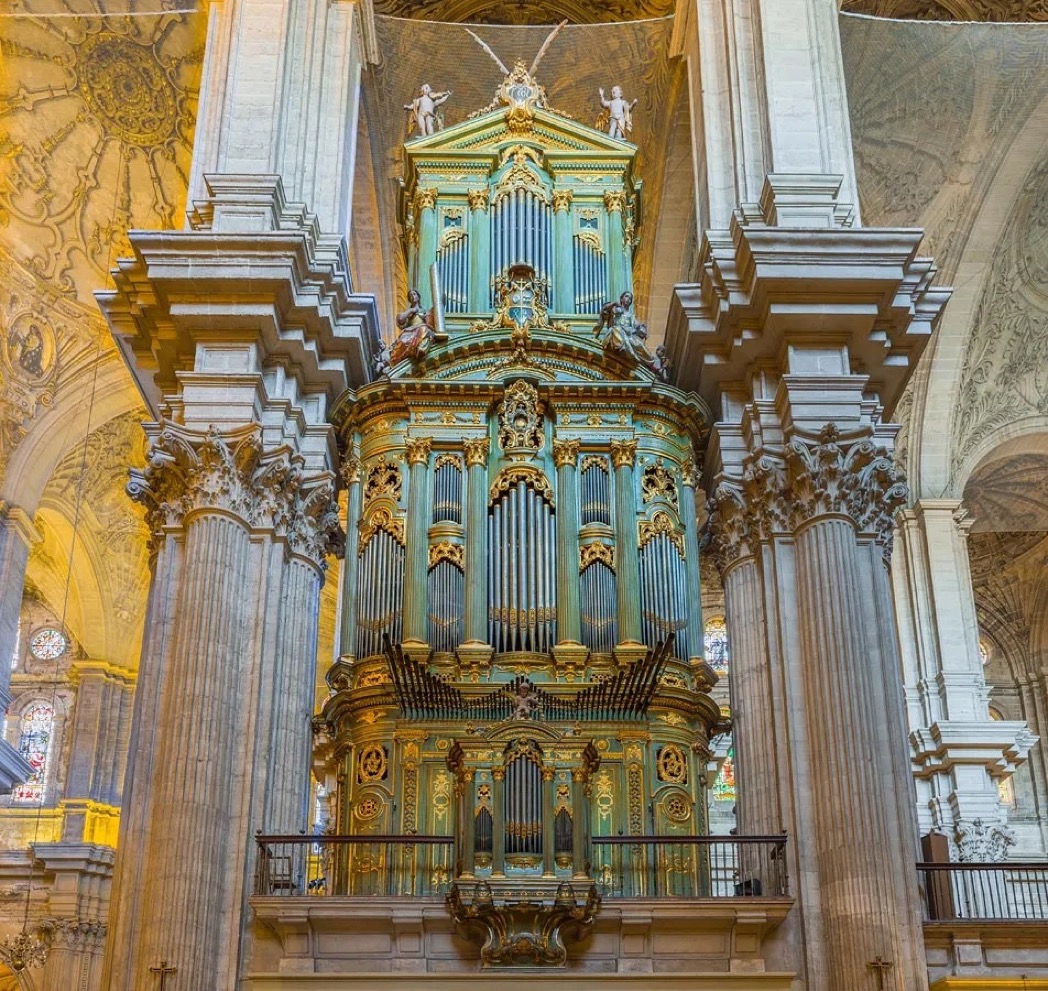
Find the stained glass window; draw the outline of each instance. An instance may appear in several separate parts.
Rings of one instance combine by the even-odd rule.
[[[728,749],[728,754],[718,774],[713,786],[713,797],[715,801],[734,802],[736,797],[736,791],[734,765],[734,751],[733,746]]]
[[[705,658],[719,676],[727,675],[728,671],[729,654],[726,623],[723,617],[712,617],[705,623],[704,632],[704,642]]]
[[[65,651],[68,645],[66,637],[58,630],[51,628],[44,628],[35,633],[30,640],[29,646],[32,653],[36,658],[43,660],[50,660],[60,657]]]
[[[55,709],[47,703],[35,703],[25,710],[21,719],[21,734],[19,744],[19,752],[31,767],[32,773],[27,781],[16,785],[12,793],[13,800],[23,802],[39,802],[43,800],[53,733]]]

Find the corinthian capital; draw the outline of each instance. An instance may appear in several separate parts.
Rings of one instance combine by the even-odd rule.
[[[722,576],[736,563],[752,555],[752,545],[748,515],[744,496],[739,486],[722,481],[707,502],[707,519],[706,528],[710,538],[709,547],[716,565]]]
[[[612,441],[610,445],[611,457],[612,463],[614,468],[625,467],[633,467],[635,462],[637,443],[634,439],[624,441]]]
[[[416,210],[420,211],[428,209],[434,209],[436,204],[437,191],[434,187],[427,189],[418,189],[415,194],[414,203]]]
[[[553,444],[553,453],[554,463],[556,467],[570,466],[574,467],[577,463],[580,447],[580,441],[577,439],[568,439],[564,440],[555,440]]]
[[[620,190],[609,190],[604,193],[603,199],[605,207],[608,213],[623,211],[626,203],[626,195],[624,191]]]
[[[557,189],[553,191],[552,198],[552,203],[554,212],[567,211],[569,208],[573,198],[573,190],[569,188]]]
[[[467,468],[473,466],[484,466],[487,462],[490,446],[490,441],[488,437],[476,439],[464,439],[463,444],[465,457],[465,461]]]
[[[408,438],[405,443],[407,461],[409,465],[420,464],[427,464],[430,454],[432,446],[432,438],[428,437],[420,438]]]
[[[487,211],[489,200],[489,190],[485,187],[477,189],[471,189],[467,191],[467,199],[470,210],[474,211],[478,210]]]
[[[145,469],[131,469],[128,494],[144,505],[154,551],[167,529],[181,527],[190,512],[220,511],[238,518],[249,528],[271,530],[287,540],[293,551],[322,564],[325,553],[337,552],[341,534],[335,501],[334,477],[330,473],[305,478],[302,458],[286,446],[267,451],[263,449],[260,424],[252,424],[221,431],[213,427],[205,432],[163,422],[148,429],[152,439]]]

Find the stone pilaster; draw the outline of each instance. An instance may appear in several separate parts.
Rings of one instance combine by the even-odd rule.
[[[957,500],[921,500],[900,515],[894,573],[904,675],[906,680],[910,736],[917,780],[920,833],[936,831],[950,838],[955,859],[980,860],[1004,859],[1013,838],[1006,824],[1007,814],[999,801],[998,780],[1008,776],[1024,761],[1036,739],[1024,722],[990,720],[987,705],[989,696],[978,648],[978,630],[968,557],[967,534],[972,523]]]
[[[431,508],[428,497],[429,483],[429,460],[432,444],[432,438],[412,438],[406,442],[406,455],[409,468],[409,477],[406,516],[405,574],[403,604],[404,617],[403,626],[404,643],[414,650],[429,653],[426,646],[427,628],[427,610],[428,527]]]

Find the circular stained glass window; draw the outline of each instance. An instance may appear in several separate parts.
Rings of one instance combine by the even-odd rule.
[[[68,641],[63,633],[53,628],[44,628],[35,633],[30,640],[29,645],[30,650],[34,657],[41,660],[49,660],[57,658],[65,652],[68,646]]]

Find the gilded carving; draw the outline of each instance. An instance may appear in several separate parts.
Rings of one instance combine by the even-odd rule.
[[[435,188],[417,189],[414,198],[414,204],[416,211],[429,210],[435,209],[438,192]]]
[[[389,496],[394,502],[399,502],[402,494],[402,479],[399,466],[391,460],[383,460],[368,467],[366,480],[363,496],[365,504],[379,496]]]
[[[573,198],[573,191],[571,188],[555,189],[552,195],[552,201],[554,212],[568,211]]]
[[[539,468],[527,464],[515,464],[507,467],[501,471],[491,487],[489,494],[489,501],[494,501],[500,493],[506,492],[513,486],[522,481],[545,498],[550,505],[554,505],[554,495],[552,487],[545,475]]]
[[[460,544],[445,540],[429,546],[429,565],[430,570],[443,560],[447,560],[460,569],[464,571],[464,547]]]
[[[438,455],[434,462],[434,472],[443,467],[449,466],[457,469],[461,471],[462,467],[462,458],[456,454],[443,453]]]
[[[544,405],[540,400],[536,388],[527,380],[519,379],[507,385],[498,415],[499,425],[498,437],[500,446],[505,452],[538,452],[543,446],[543,423]]]
[[[362,475],[362,464],[359,458],[350,455],[343,463],[341,469],[341,476],[344,484],[348,487],[360,482]]]
[[[644,831],[643,787],[642,766],[638,763],[631,763],[627,769],[627,811],[629,834],[634,835],[643,835]]]
[[[671,783],[686,784],[688,779],[687,770],[687,758],[682,748],[674,744],[670,744],[661,748],[658,752],[656,760],[656,771],[658,780]]]
[[[637,446],[636,440],[624,440],[622,441],[612,441],[610,445],[611,457],[612,463],[615,468],[624,467],[633,467],[635,462]]]
[[[358,783],[363,784],[377,782],[386,778],[388,769],[385,748],[380,745],[367,745],[361,751],[358,758],[357,777]]]
[[[642,502],[647,503],[657,498],[665,499],[676,509],[678,505],[677,489],[674,477],[660,462],[645,467],[642,474],[641,482]]]
[[[529,158],[536,159],[533,149],[517,146],[511,150],[513,157],[513,163],[502,176],[497,185],[491,201],[492,206],[497,205],[501,199],[520,188],[546,203],[550,202],[550,194],[535,172],[527,164]]]
[[[553,447],[553,456],[555,467],[575,466],[579,455],[580,443],[579,439],[567,439],[563,440],[554,440]]]
[[[638,547],[643,548],[653,539],[661,534],[666,534],[683,557],[685,553],[684,534],[678,523],[665,511],[657,511],[650,520],[641,520],[638,525]]]
[[[626,193],[621,190],[608,190],[604,192],[603,200],[605,207],[608,213],[617,212],[622,212],[626,204]]]
[[[478,466],[485,466],[489,455],[490,445],[490,441],[488,437],[477,439],[463,439],[463,445],[465,456],[465,460],[467,467]]]
[[[395,517],[386,507],[380,507],[369,514],[361,523],[359,536],[359,553],[362,554],[368,543],[378,530],[383,530],[392,536],[403,547],[405,543],[405,526],[403,518]]]
[[[407,463],[410,465],[420,464],[427,465],[432,448],[432,437],[420,437],[418,438],[408,438],[405,442],[405,450]]]
[[[489,202],[489,192],[487,187],[476,189],[469,189],[467,192],[467,199],[469,207],[471,211],[487,211]]]
[[[598,561],[602,562],[614,571],[614,553],[612,547],[600,541],[583,545],[580,549],[579,571],[581,575],[589,566]]]

